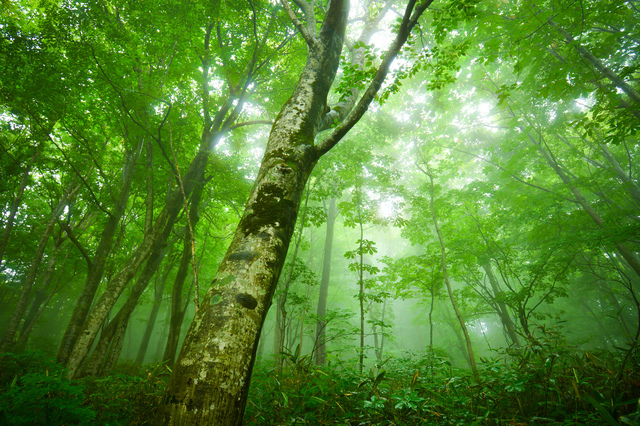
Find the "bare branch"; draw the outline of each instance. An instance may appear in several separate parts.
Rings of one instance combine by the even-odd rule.
[[[314,47],[317,41],[314,35],[312,35],[307,26],[306,26],[298,19],[290,5],[287,0],[280,0],[287,14],[295,26],[301,34],[309,47]],[[314,27],[314,34],[315,32],[315,25]]]
[[[425,0],[416,7],[416,0],[410,0],[407,5],[401,24],[395,39],[391,46],[387,51],[372,81],[356,106],[342,123],[338,125],[329,137],[316,146],[316,151],[319,157],[327,152],[336,145],[361,118],[367,110],[382,85],[389,70],[391,64],[408,38],[411,31],[424,11],[429,7],[433,0]]]

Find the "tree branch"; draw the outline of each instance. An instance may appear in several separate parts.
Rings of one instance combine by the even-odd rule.
[[[59,226],[63,229],[69,238],[74,244],[78,249],[88,265],[88,269],[91,270],[93,264],[91,259],[88,253],[85,249],[80,243],[76,237],[71,227],[66,223],[58,218],[57,222]]]
[[[287,14],[291,20],[294,25],[298,30],[301,34],[310,48],[316,45],[317,41],[315,37],[315,26],[314,29],[314,34],[312,34],[306,26],[298,19],[290,5],[287,0],[280,0]]]
[[[417,0],[410,0],[407,5],[398,33],[393,43],[385,55],[372,81],[356,106],[347,117],[343,123],[339,124],[330,136],[316,146],[316,150],[318,157],[322,156],[337,144],[351,129],[362,117],[375,97],[387,75],[391,64],[408,38],[411,31],[424,11],[425,11],[434,0],[426,0],[421,3],[414,9]]]

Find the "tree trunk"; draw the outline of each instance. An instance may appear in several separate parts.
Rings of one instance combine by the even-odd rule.
[[[135,167],[138,157],[140,146],[133,152],[129,152],[125,159],[122,172],[122,187],[117,201],[104,227],[90,267],[85,282],[82,292],[75,305],[74,310],[67,326],[58,351],[57,362],[66,365],[72,349],[79,337],[92,305],[98,287],[104,275],[105,266],[114,246],[113,241],[119,224],[129,199],[131,184],[133,180]]]
[[[22,197],[27,184],[28,177],[32,167],[39,153],[38,147],[37,146],[32,157],[28,160],[27,164],[24,168],[18,189],[15,194],[13,201],[10,208],[9,214],[4,224],[4,229],[0,243],[0,271],[6,247],[8,243],[18,209],[22,202]]]
[[[377,362],[381,362],[383,358],[383,354],[385,338],[384,327],[384,323],[386,308],[387,299],[385,298],[382,304],[382,311],[380,320],[382,324],[380,329],[380,333],[378,333],[377,326],[375,322],[376,320],[373,315],[373,311],[371,308],[369,311],[369,316],[372,323],[372,332],[374,339],[374,350]]]
[[[166,252],[166,248],[150,255],[143,271],[138,278],[129,295],[124,304],[116,315],[104,329],[101,335],[97,346],[85,371],[86,375],[94,375],[106,373],[117,361],[122,345],[125,332],[131,315],[137,304],[139,298],[146,288],[164,258]]]
[[[316,365],[321,366],[326,363],[326,347],[325,343],[326,327],[327,324],[325,320],[329,284],[330,280],[331,259],[335,221],[337,216],[336,197],[330,199],[327,215],[326,230],[324,249],[323,266],[317,308],[316,339]]]
[[[511,343],[518,347],[520,346],[518,335],[516,332],[514,324],[509,313],[508,308],[504,302],[500,298],[501,291],[497,280],[490,263],[487,261],[481,264],[486,273],[493,291],[493,297],[496,301],[498,307],[497,312],[499,316],[507,335],[510,339]]]
[[[327,94],[335,77],[342,48],[348,12],[348,1],[332,0],[317,36],[315,22],[308,29],[296,18],[287,1],[282,3],[307,42],[308,52],[307,60],[293,94],[284,105],[272,128],[259,172],[231,244],[189,329],[155,420],[156,425],[241,425],[259,336],[281,272],[292,236],[306,181],[318,159],[339,142],[365,112],[381,86],[393,59],[405,42],[411,30],[430,2],[420,3],[414,12],[415,2],[409,2],[396,38],[365,94],[348,118],[336,127],[329,137],[316,146],[314,140],[326,109]]]
[[[601,150],[603,156],[614,170],[619,179],[623,182],[623,186],[627,191],[638,207],[640,207],[640,190],[634,180],[630,178],[630,176],[625,173],[619,163],[609,149],[605,144],[598,144]]]
[[[274,354],[277,358],[277,369],[278,373],[282,373],[284,359],[282,355],[285,349],[292,347],[290,341],[285,342],[290,328],[287,323],[287,317],[286,304],[290,285],[293,279],[295,264],[300,245],[302,238],[306,220],[307,206],[311,189],[307,188],[306,198],[298,234],[295,245],[294,251],[291,260],[289,274],[284,281],[283,289],[277,298],[276,307],[276,321],[274,337]],[[290,326],[291,320],[288,321]]]
[[[146,354],[159,311],[163,300],[164,290],[166,286],[166,282],[169,274],[173,268],[174,264],[173,259],[169,264],[165,266],[164,271],[165,271],[160,280],[156,280],[153,305],[150,313],[135,361],[137,364],[143,364],[145,359]]]
[[[127,284],[133,277],[150,254],[151,248],[151,244],[147,242],[141,245],[132,255],[130,259],[127,263],[110,282],[89,316],[82,330],[83,330],[76,342],[71,353],[68,358],[67,366],[70,379],[75,378],[80,372],[81,365],[89,352],[97,334],[115,303]]]
[[[640,103],[640,94],[630,85],[626,82],[617,74],[603,64],[599,59],[592,55],[590,51],[581,46],[579,40],[577,41],[559,25],[553,21],[548,22],[552,26],[564,37],[567,44],[572,44],[576,51],[604,76],[610,80],[615,86],[626,94],[636,105],[636,110]]]
[[[174,364],[179,342],[182,325],[188,302],[183,304],[182,295],[185,280],[188,274],[191,262],[196,262],[193,258],[192,243],[190,232],[185,232],[183,243],[183,249],[180,264],[174,282],[172,292],[171,313],[169,325],[169,334],[162,360],[170,366]],[[189,220],[194,230],[200,218],[199,212],[202,195],[204,188],[204,184],[199,184],[194,190],[189,211]],[[203,253],[206,239],[203,245]]]
[[[56,223],[70,199],[80,189],[80,185],[73,187],[73,183],[67,187],[56,206],[54,207],[49,219],[41,235],[37,248],[22,286],[22,290],[0,346],[0,351],[7,351],[13,346],[16,333],[26,310],[29,300],[31,289],[35,280],[49,239]]]
[[[53,236],[53,246],[48,256],[47,266],[43,276],[41,285],[36,289],[28,312],[24,319],[20,332],[20,336],[14,350],[16,352],[21,352],[26,345],[28,337],[39,314],[43,305],[52,297],[53,293],[50,289],[57,262],[65,240],[59,235]]]
[[[319,35],[309,47],[308,59],[293,95],[285,104],[273,126],[259,173],[232,242],[192,324],[186,337],[156,420],[158,425],[195,424],[213,424],[226,425],[241,424],[259,335],[279,277],[294,230],[305,184],[319,156],[314,146],[314,139],[325,109],[327,95],[336,73],[343,42],[348,7],[344,0],[333,0]]]
[[[359,250],[359,278],[358,283],[359,289],[358,296],[360,315],[360,339],[359,362],[359,371],[362,375],[364,364],[364,348],[365,326],[365,316],[364,301],[365,297],[364,286],[364,258],[363,248],[364,236],[363,225],[361,211],[360,188],[358,184],[356,184],[357,198],[357,214],[360,231]]]
[[[440,243],[441,251],[441,262],[444,280],[446,285],[451,303],[465,338],[467,350],[469,357],[469,362],[474,376],[478,381],[479,375],[475,361],[475,358],[469,334],[464,320],[459,310],[453,294],[447,270],[446,253],[444,242],[440,230],[434,204],[434,189],[433,178],[431,172],[427,170],[426,173],[430,180],[430,206],[435,229]]]
[[[435,299],[435,280],[433,280],[431,284],[430,291],[431,299],[428,317],[429,319],[429,352],[433,351],[433,332],[434,328],[433,315]]]
[[[186,197],[190,196],[195,187],[201,183],[208,157],[208,149],[201,147],[183,178],[183,188],[174,189],[169,195],[162,211],[158,216],[153,226],[147,226],[152,219],[153,210],[147,201],[147,208],[145,222],[145,237],[126,263],[109,283],[87,319],[68,359],[67,365],[70,379],[79,372],[79,368],[90,349],[98,332],[108,313],[116,303],[121,293],[151,253],[159,251],[165,245],[180,212],[183,208],[183,190]],[[209,146],[205,142],[204,146]]]
[[[166,308],[168,312],[166,312],[164,318],[161,322],[163,323],[162,331],[159,333],[154,356],[154,361],[158,361],[163,362],[164,349],[166,348],[166,340],[168,336],[169,329],[170,323],[170,308]]]

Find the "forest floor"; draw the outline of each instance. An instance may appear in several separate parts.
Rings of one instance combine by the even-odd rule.
[[[478,365],[479,377],[475,379],[469,370],[452,367],[447,358],[434,352],[389,357],[361,374],[356,364],[334,360],[324,367],[314,366],[309,357],[286,357],[281,373],[273,362],[259,360],[255,367],[245,417],[245,425],[527,425],[542,424],[565,425],[640,425],[640,361],[631,357],[621,369],[623,357],[607,352],[586,352],[553,345],[539,344],[500,353],[494,357],[480,359]],[[21,354],[4,354],[0,356],[0,425],[142,425],[150,423],[170,374],[169,368],[160,364],[136,365],[125,361],[106,377],[89,377],[76,381],[68,381],[63,369],[38,351]]]

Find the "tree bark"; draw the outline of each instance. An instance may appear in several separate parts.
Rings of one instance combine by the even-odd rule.
[[[276,321],[274,337],[274,353],[277,358],[277,369],[278,373],[282,372],[284,361],[282,355],[285,350],[291,348],[292,343],[287,337],[291,338],[291,319],[289,319],[289,324],[287,324],[287,302],[288,294],[295,270],[295,265],[305,226],[308,201],[309,199],[310,190],[308,187],[298,235],[296,239],[294,251],[291,260],[289,272],[288,276],[285,278],[283,288],[276,301]]]
[[[155,421],[160,425],[193,424],[215,424],[226,425],[241,424],[259,335],[279,277],[294,230],[305,184],[319,156],[314,146],[314,139],[325,109],[327,95],[336,73],[342,48],[348,8],[348,3],[343,0],[333,0],[318,37],[307,40],[309,51],[307,61],[293,95],[285,104],[273,126],[258,176],[231,244],[189,330]]]

